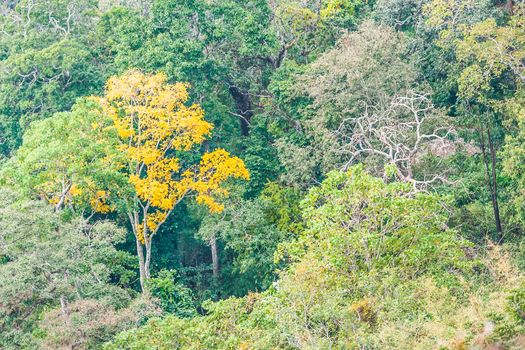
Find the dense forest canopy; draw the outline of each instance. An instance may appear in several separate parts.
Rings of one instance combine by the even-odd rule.
[[[0,349],[450,349],[525,349],[525,1],[517,0],[5,0],[0,5]]]

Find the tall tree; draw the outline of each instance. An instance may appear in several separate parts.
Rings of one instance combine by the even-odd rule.
[[[164,74],[146,75],[138,71],[130,71],[126,75],[111,78],[107,83],[105,96],[99,99],[105,115],[112,119],[117,130],[120,144],[118,148],[125,155],[122,164],[122,172],[126,173],[134,190],[126,197],[126,212],[135,236],[140,269],[141,287],[145,289],[145,282],[150,276],[150,269],[153,237],[178,203],[190,193],[195,193],[197,202],[208,206],[211,212],[223,211],[223,206],[217,201],[217,197],[228,195],[228,191],[222,185],[229,177],[248,179],[249,175],[242,160],[221,149],[203,154],[198,164],[193,165],[183,156],[196,146],[202,144],[213,128],[211,124],[204,120],[204,112],[200,106],[196,104],[185,106],[189,96],[185,83],[168,84]]]
[[[145,289],[145,282],[150,276],[153,238],[178,203],[193,193],[198,203],[208,206],[212,213],[224,210],[219,198],[229,195],[223,183],[230,178],[248,179],[249,175],[242,160],[222,149],[206,152],[199,158],[200,153],[196,146],[202,145],[211,132],[213,125],[204,120],[204,111],[198,104],[186,105],[189,96],[186,83],[168,84],[165,74],[146,75],[134,69],[121,77],[113,77],[108,81],[105,96],[90,99],[89,103],[80,102],[71,113],[60,113],[35,125],[40,131],[29,134],[12,164],[14,171],[7,171],[5,177],[13,183],[19,182],[22,187],[47,199],[54,204],[57,211],[67,204],[85,209],[89,215],[117,211],[126,215],[134,233],[139,261],[141,287]],[[40,142],[43,136],[50,142]]]

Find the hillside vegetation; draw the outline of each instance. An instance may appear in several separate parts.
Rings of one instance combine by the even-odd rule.
[[[196,349],[518,350],[525,347],[525,1],[516,0],[10,0],[0,3],[0,349],[60,349],[151,350]]]

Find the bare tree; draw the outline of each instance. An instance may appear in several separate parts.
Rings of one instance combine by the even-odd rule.
[[[461,142],[457,137],[454,129],[447,120],[446,116],[439,109],[435,108],[427,95],[411,92],[406,96],[394,97],[386,109],[378,109],[371,106],[365,106],[365,111],[361,117],[344,119],[338,128],[333,134],[338,143],[337,153],[343,158],[342,168],[346,170],[351,164],[369,157],[377,158],[382,165],[392,165],[396,176],[399,180],[411,183],[415,190],[423,190],[436,183],[451,183],[440,165],[444,158],[454,153]],[[415,168],[426,155],[433,155],[438,161],[437,165],[416,177]]]

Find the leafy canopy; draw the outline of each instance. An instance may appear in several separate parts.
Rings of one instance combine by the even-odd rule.
[[[180,83],[168,84],[165,74],[146,75],[139,71],[133,70],[122,76],[110,78],[107,84],[105,96],[99,99],[104,115],[112,119],[118,134],[118,150],[125,155],[121,165],[134,189],[135,195],[129,199],[128,209],[138,205],[142,208],[143,216],[141,223],[136,222],[137,235],[143,240],[148,229],[154,234],[174,207],[190,192],[196,193],[197,202],[207,205],[212,212],[220,211],[224,208],[217,200],[217,196],[226,196],[229,192],[220,185],[230,177],[249,179],[249,175],[241,160],[222,149],[203,154],[198,166],[187,166],[178,155],[202,144],[211,132],[213,125],[204,120],[204,112],[198,104],[186,106],[189,96],[187,89],[188,85]]]

